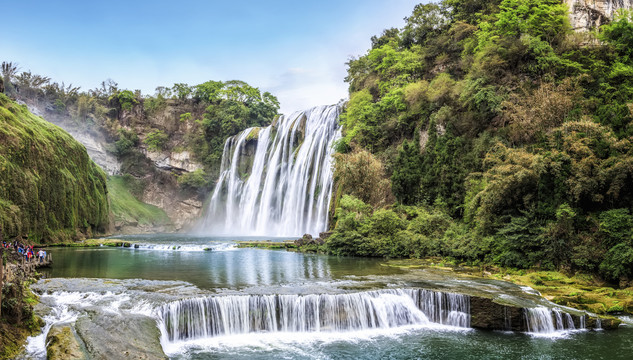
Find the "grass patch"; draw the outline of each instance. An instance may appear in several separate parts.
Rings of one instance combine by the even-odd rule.
[[[114,216],[115,221],[127,223],[136,223],[140,225],[151,225],[155,226],[162,225],[166,225],[170,223],[170,219],[164,211],[158,207],[141,202],[132,194],[130,186],[125,178],[121,176],[110,176],[107,181],[108,189],[108,195],[110,202],[110,208]]]
[[[98,247],[102,246],[113,247],[131,247],[132,243],[131,242],[118,239],[85,239],[87,240],[76,242],[66,242],[52,245],[52,247]]]
[[[601,280],[584,274],[569,276],[559,272],[547,271],[536,271],[521,275],[507,273],[503,274],[499,273],[491,276],[523,285],[531,287],[540,292],[545,298],[558,304],[601,314],[613,312],[620,312],[633,313],[633,297],[630,289],[617,289],[606,287]]]

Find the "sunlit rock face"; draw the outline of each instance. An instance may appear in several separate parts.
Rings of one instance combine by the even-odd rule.
[[[607,22],[613,19],[619,9],[633,9],[633,0],[564,0],[568,6],[570,11],[570,21],[573,29],[577,31],[586,31],[598,27]]]

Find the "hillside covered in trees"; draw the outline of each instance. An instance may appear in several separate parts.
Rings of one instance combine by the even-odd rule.
[[[335,174],[338,188],[333,204],[333,231],[325,245],[327,251],[336,254],[400,258],[438,256],[472,264],[494,264],[506,267],[553,269],[600,274],[604,279],[626,286],[633,277],[633,142],[633,23],[627,11],[591,32],[574,32],[570,25],[567,6],[557,0],[446,0],[438,4],[418,4],[402,29],[391,28],[372,38],[372,48],[364,55],[348,61],[349,104],[343,118],[344,138],[339,142]]]
[[[200,217],[203,202],[213,185],[218,173],[225,140],[248,127],[269,125],[277,115],[279,103],[276,97],[242,81],[209,81],[193,86],[178,82],[171,87],[158,87],[152,96],[120,88],[116,82],[107,79],[94,89],[84,91],[75,86],[56,82],[45,76],[21,70],[18,64],[5,61],[2,65],[2,76],[5,94],[24,103],[37,114],[69,131],[79,139],[88,139],[86,145],[94,158],[109,174],[108,186],[114,191],[109,192],[115,232],[167,231],[184,229]],[[96,143],[98,150],[89,148]]]

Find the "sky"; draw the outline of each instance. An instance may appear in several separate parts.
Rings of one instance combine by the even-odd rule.
[[[145,94],[154,94],[156,86],[171,86],[175,83],[197,84],[210,80],[241,80],[277,96],[281,103],[281,112],[286,114],[314,106],[333,104],[348,96],[345,64],[351,57],[365,54],[371,45],[370,38],[391,27],[400,28],[419,0],[366,0],[272,1],[238,0],[220,1],[210,0],[132,1],[113,0],[107,1],[1,0],[3,29],[0,35],[0,60],[18,63],[20,69],[49,77],[54,81],[80,86],[84,90],[95,88],[104,80],[112,79],[122,88],[133,90],[139,89]]]

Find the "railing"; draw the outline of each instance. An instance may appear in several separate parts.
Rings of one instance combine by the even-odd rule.
[[[0,285],[4,282],[10,282],[18,276],[18,274],[27,275],[32,274],[38,268],[43,267],[50,266],[53,262],[51,254],[47,254],[44,258],[34,257],[28,260],[22,257],[21,261],[16,264],[5,264],[0,267]]]

